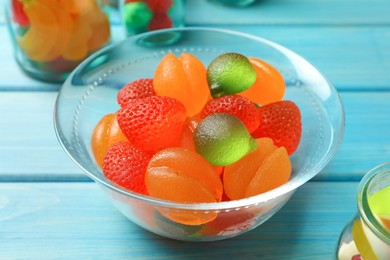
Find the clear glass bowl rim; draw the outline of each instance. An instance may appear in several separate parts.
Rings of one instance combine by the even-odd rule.
[[[65,83],[61,86],[55,103],[54,112],[54,130],[61,146],[68,155],[88,176],[105,187],[124,196],[157,206],[162,207],[185,210],[202,211],[214,211],[227,210],[255,206],[262,204],[292,192],[315,176],[326,166],[336,153],[341,143],[344,132],[345,118],[343,106],[338,92],[330,82],[321,72],[316,69],[319,73],[328,83],[328,87],[333,90],[337,97],[340,107],[340,128],[335,130],[336,134],[334,140],[328,152],[321,162],[309,171],[297,181],[291,183],[290,181],[270,191],[251,197],[242,199],[223,202],[207,203],[181,203],[157,199],[149,196],[145,196],[125,189],[120,186],[115,184],[104,178],[100,178],[86,169],[71,155],[63,141],[61,139],[62,131],[57,114],[59,109],[59,101],[61,92],[65,85],[77,72],[81,68],[106,52],[127,42],[135,42],[140,39],[154,35],[163,33],[182,32],[200,31],[220,33],[250,39],[272,47],[287,56],[295,56],[305,61],[310,64],[307,60],[294,52],[270,40],[257,36],[232,30],[215,28],[201,27],[181,27],[148,32],[133,36],[107,46],[91,55],[80,64],[69,76]]]

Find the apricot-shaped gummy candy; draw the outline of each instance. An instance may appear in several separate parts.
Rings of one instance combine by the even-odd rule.
[[[260,59],[254,58],[249,58],[249,60],[252,64],[256,72],[257,77],[255,83],[249,88],[238,94],[239,95],[245,97],[255,103],[263,105],[282,100],[285,92],[286,86],[283,77],[278,70],[268,63]]]
[[[212,165],[223,166],[228,165],[235,162],[244,156],[249,152],[257,148],[257,144],[253,138],[252,138],[247,129],[240,119],[232,115],[223,113],[216,113],[208,116],[200,122],[194,133],[194,138],[196,151],[208,160]]]
[[[248,154],[241,159],[234,163],[225,167],[223,178],[224,188],[226,195],[232,200],[240,199],[256,195],[273,189],[285,183],[289,180],[291,173],[291,163],[284,147],[279,148],[273,144],[272,138],[260,138],[256,140],[258,147],[256,150]]]
[[[209,99],[210,95],[206,77],[206,69],[202,63],[194,56],[188,53],[182,53],[178,59],[172,53],[168,53],[161,61],[157,67],[154,78],[153,84],[156,94],[162,96],[168,96],[179,100],[185,107],[187,112],[187,116],[193,116],[199,113]]]
[[[226,53],[219,56],[212,61],[209,65],[207,69],[207,78],[211,93],[212,97],[218,97],[226,95],[238,93],[243,91],[247,89],[252,86],[256,79],[256,72],[252,65],[246,57],[238,53]]]
[[[217,202],[221,201],[223,189],[222,183],[218,174],[210,163],[196,152],[179,147],[169,148],[160,151],[155,154],[150,161],[146,172],[145,181],[147,189],[150,195],[156,198],[183,203],[200,203]],[[189,211],[183,211],[180,213],[164,213],[164,210],[159,212],[172,220],[183,224],[196,225],[210,221],[215,218],[215,214],[194,214]]]
[[[91,142],[92,151],[96,160],[97,164],[101,167],[105,153],[106,153],[110,146],[117,142],[122,141],[127,141],[127,139],[119,127],[117,120],[117,113],[108,114],[103,117],[98,123],[95,127],[92,135]]]

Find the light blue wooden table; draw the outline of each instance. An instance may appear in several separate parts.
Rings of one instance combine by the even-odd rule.
[[[206,26],[232,29],[267,38],[291,49],[306,58],[327,76],[339,91],[345,107],[346,119],[345,137],[339,151],[329,165],[319,175],[299,189],[285,207],[270,220],[253,231],[233,239],[211,243],[185,243],[162,238],[143,230],[118,213],[100,190],[65,154],[58,143],[54,133],[52,119],[54,103],[58,90],[58,85],[46,84],[27,77],[20,70],[14,60],[10,41],[6,29],[4,14],[0,10],[0,259],[152,259],[159,258],[176,259],[207,258],[214,259],[230,257],[236,259],[332,259],[339,235],[344,225],[353,216],[356,209],[355,200],[356,187],[363,174],[373,167],[390,159],[390,1],[385,0],[260,0],[249,8],[237,9],[220,6],[201,0],[187,0],[186,21],[188,26]],[[123,37],[118,20],[112,25],[116,40]]]

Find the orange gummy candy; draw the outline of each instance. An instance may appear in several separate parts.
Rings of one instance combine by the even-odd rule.
[[[176,58],[173,53],[168,53],[161,61],[157,67],[153,82],[154,89],[157,95],[164,96],[168,96],[179,100],[186,107],[187,116],[193,116],[198,114],[202,109],[210,97],[210,92],[208,86],[206,75],[206,69],[202,63],[194,56],[188,53],[182,53],[180,57]]]
[[[99,166],[102,167],[103,158],[110,146],[117,142],[122,141],[127,141],[127,139],[119,127],[117,120],[117,112],[112,114],[108,114],[103,117],[98,123],[95,128],[92,135],[91,143],[92,151],[94,155],[96,161]]]
[[[255,139],[258,145],[258,149],[248,154],[238,161],[225,167],[223,176],[224,190],[226,194],[231,200],[240,199],[256,195],[273,189],[283,184],[289,180],[291,172],[291,163],[284,147],[279,148],[274,145],[272,139],[268,138]]]
[[[255,103],[263,105],[282,100],[286,88],[285,83],[283,77],[278,70],[271,65],[264,61],[256,58],[248,58],[252,64],[257,74],[257,78],[254,84],[248,89],[238,94],[250,100]]]
[[[155,154],[150,161],[146,172],[145,183],[149,194],[156,198],[184,203],[201,203],[218,202],[222,200],[223,186],[218,174],[210,163],[205,159],[194,151],[179,147],[174,148],[168,148],[160,151]],[[214,214],[194,214],[189,211],[184,211],[181,213],[176,213],[172,214],[161,212],[164,215],[174,221],[189,225],[198,225],[210,221],[217,216]]]

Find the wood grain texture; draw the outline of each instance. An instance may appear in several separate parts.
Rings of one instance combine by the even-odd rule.
[[[239,24],[247,25],[258,24],[277,24],[289,26],[293,24],[310,25],[331,25],[335,26],[342,25],[361,25],[390,24],[390,18],[388,14],[388,2],[385,0],[374,0],[370,1],[360,0],[359,1],[347,0],[340,1],[334,0],[319,0],[315,1],[307,0],[258,0],[252,5],[245,8],[235,8],[198,0],[187,0],[187,18],[186,20],[188,24],[204,25]]]
[[[66,154],[62,149],[55,135],[52,118],[56,92],[2,92],[0,96],[1,125],[0,132],[0,168],[0,181],[53,181],[74,180],[87,181],[87,177]],[[346,125],[344,139],[338,152],[327,168],[322,171],[315,179],[320,180],[359,180],[363,174],[376,165],[389,160],[390,156],[390,91],[388,92],[342,92],[341,97],[345,107]]]
[[[233,26],[221,25],[220,28],[234,30],[259,36],[276,42],[292,50],[305,58],[327,76],[339,90],[363,90],[367,91],[374,90],[390,90],[390,84],[390,38],[390,27],[332,27],[310,26]],[[18,66],[13,55],[13,50],[4,26],[0,26],[0,35],[5,35],[5,40],[0,46],[5,50],[0,52],[0,75],[1,79],[0,90],[11,91],[19,90],[34,91],[56,91],[60,88],[58,84],[49,84],[32,79],[25,75]],[[120,26],[113,26],[113,43],[123,39],[123,32]]]
[[[355,200],[356,182],[332,183],[328,182],[318,183],[311,182],[301,187],[283,209],[268,221],[256,229],[238,237],[223,241],[208,243],[192,243],[180,242],[163,238],[143,230],[129,221],[113,208],[109,201],[94,183],[14,183],[0,184],[0,254],[3,259],[153,259],[190,259],[207,258],[220,259],[227,256],[239,259],[332,259],[339,235],[343,227],[352,217],[356,209]]]

